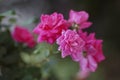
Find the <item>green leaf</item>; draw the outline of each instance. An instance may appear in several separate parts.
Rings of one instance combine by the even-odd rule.
[[[38,23],[39,22],[39,18],[34,18],[33,24],[34,23]]]
[[[92,73],[91,74],[88,79],[89,80],[105,80],[105,74],[104,70],[100,65],[96,72]]]
[[[0,35],[2,38],[0,40],[0,44],[4,44],[5,47],[13,48],[11,47],[14,46],[14,42],[11,35],[10,31],[7,29],[5,30],[7,31],[1,32],[0,31]]]
[[[32,54],[24,53],[25,52],[21,53],[21,57],[24,62],[31,65],[36,66],[40,66],[42,62],[43,63],[45,61],[47,61],[48,57],[50,54],[50,47],[48,46],[51,46],[45,43],[41,43],[43,44],[38,45],[35,50]]]
[[[37,45],[35,50],[34,50],[33,54],[38,54],[42,52],[43,51],[47,50],[51,51],[51,45],[46,43],[41,43]]]
[[[30,56],[34,59],[32,61],[36,63],[39,63],[45,60],[46,60],[49,55],[49,50],[43,50],[38,54],[32,55]]]
[[[1,16],[8,16],[15,15],[17,13],[13,10],[10,10],[5,12],[1,14],[0,15]]]
[[[4,19],[5,16],[0,15],[0,21],[1,23],[2,19]]]
[[[0,23],[2,20],[3,19],[7,16],[15,15],[17,13],[13,10],[9,10],[9,11],[4,12],[0,14]],[[13,21],[13,20],[12,19],[12,21]]]
[[[45,50],[47,51],[44,51],[38,54],[33,54],[21,53],[21,57],[24,62],[31,65],[36,66],[40,66],[42,62],[46,60],[48,56],[49,51]]]
[[[72,61],[70,61],[72,60],[67,58],[65,59],[60,59],[58,63],[55,65],[53,67],[54,72],[59,79],[60,80],[73,80],[73,78],[76,74],[78,72],[79,68],[78,64]]]
[[[19,53],[8,53],[11,55],[5,54],[7,55],[1,58],[1,62],[8,65],[10,64],[14,64],[18,62],[19,62],[20,58]]]
[[[27,20],[22,22],[21,25],[25,26],[31,24],[35,22],[35,18],[34,17]]]
[[[0,47],[0,58],[3,57],[4,53],[5,55],[7,51],[5,47]]]
[[[9,21],[11,23],[16,23],[17,19],[15,18],[10,18]]]
[[[26,76],[21,80],[33,80],[33,77],[30,75],[28,75]]]
[[[30,55],[24,52],[22,52],[21,55],[22,60],[26,63],[29,64],[31,63],[31,59]]]

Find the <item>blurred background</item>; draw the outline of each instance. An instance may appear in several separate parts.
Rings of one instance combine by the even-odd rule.
[[[0,13],[2,13],[11,10],[15,10],[15,11],[17,15],[12,17],[15,17],[17,21],[16,24],[20,25],[24,24],[25,25],[28,21],[28,23],[34,18],[39,18],[41,14],[49,14],[54,12],[58,12],[63,14],[67,20],[69,15],[68,15],[70,10],[72,9],[76,11],[84,10],[88,12],[90,15],[90,16],[89,20],[94,23],[93,24],[87,31],[96,33],[96,37],[104,40],[103,46],[105,57],[106,55],[106,60],[101,63],[100,64],[98,70],[94,73],[92,73],[88,80],[120,80],[120,40],[120,0],[0,0]],[[37,25],[35,24],[29,24],[25,26],[28,27],[31,29],[35,27]],[[2,21],[3,24],[9,24],[9,23],[7,18]],[[6,79],[0,78],[0,80],[8,80]],[[24,21],[27,21],[25,24]],[[12,25],[10,26],[15,26],[13,25]],[[1,36],[0,40],[2,38]],[[14,80],[19,80],[17,79],[16,79]],[[26,80],[25,78],[24,80]]]

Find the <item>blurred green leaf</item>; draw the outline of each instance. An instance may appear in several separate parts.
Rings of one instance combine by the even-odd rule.
[[[0,16],[6,16],[15,15],[17,13],[13,10],[8,10],[10,11],[7,11],[3,13],[0,14]]]
[[[0,31],[0,37],[1,35],[0,44],[0,63],[5,65],[9,65],[14,64],[18,62],[19,62],[20,59],[19,52],[18,48],[14,45],[14,42],[11,36],[11,35],[10,31],[6,28],[6,30],[4,31]]]
[[[22,52],[21,55],[22,60],[26,63],[29,64],[31,63],[31,59],[30,55],[24,52]]]
[[[0,58],[1,56],[2,55],[7,53],[5,52],[7,52],[5,47],[0,47]]]
[[[15,15],[17,13],[13,10],[9,10],[9,11],[4,12],[0,14],[0,23],[2,20],[3,19],[7,16]],[[11,19],[10,22],[13,22],[13,19]],[[14,21],[15,21],[15,20],[14,19]]]
[[[9,21],[11,24],[14,23],[16,23],[17,19],[15,18],[10,18]]]
[[[51,51],[51,47],[52,47],[50,44],[46,43],[41,43],[37,45],[35,50],[34,50],[33,54],[38,54],[45,51],[46,50],[47,50]],[[49,54],[48,53],[48,55],[49,55]]]
[[[32,67],[29,66],[29,67],[25,67],[22,75],[24,76],[23,79],[28,78],[28,76],[31,76],[32,80],[36,79],[37,77],[39,79],[41,78],[41,69],[40,68],[34,67],[33,66]],[[27,77],[26,76],[27,76]],[[30,77],[29,78],[30,78]],[[29,80],[29,79],[28,80]]]
[[[2,37],[0,40],[0,44],[3,44],[6,48],[10,47],[8,48],[13,48],[14,44],[14,42],[11,36],[11,34],[9,30],[7,28],[6,31],[2,32],[0,32],[0,36]]]
[[[41,43],[43,44],[38,45],[35,50],[32,54],[24,53],[25,52],[21,53],[21,57],[25,63],[33,65],[37,65],[35,66],[39,65],[38,66],[42,64],[40,63],[46,61],[48,57],[50,54],[50,46],[49,48],[50,45],[45,43]]]
[[[4,12],[0,14],[0,23],[4,17],[14,15],[17,13],[13,10],[9,10],[9,11]]]
[[[26,76],[21,80],[33,80],[33,77],[30,75],[28,75]]]
[[[2,57],[2,59],[0,61],[4,62],[3,63],[8,65],[9,64],[14,64],[18,62],[19,62],[19,60],[20,58],[18,53],[13,53],[9,55],[7,55],[4,57]]]
[[[57,64],[57,60],[56,56],[51,55],[49,58],[49,61],[47,62],[43,65],[41,67],[42,80],[58,80],[57,76],[56,78],[56,72],[55,74],[53,69],[56,64]]]
[[[41,62],[45,61],[47,59],[48,55],[49,52],[47,51],[43,51],[45,52],[41,52],[40,54],[32,54],[22,53],[21,56],[24,62],[28,64],[35,65],[33,66],[37,66],[41,65]]]
[[[92,73],[91,74],[88,79],[89,80],[105,80],[105,73],[102,68],[102,67],[99,66],[99,67],[96,72]]]
[[[36,21],[36,17],[35,19],[34,17],[27,20],[22,22],[21,21],[21,25],[25,26],[33,23]]]
[[[79,69],[79,68],[78,64],[72,61],[71,59],[67,58],[65,59],[60,59],[57,64],[56,63],[53,67],[54,72],[58,78],[60,80],[73,80],[73,79],[78,71]]]
[[[0,15],[0,23],[2,20],[5,16]]]
[[[39,22],[39,18],[36,18],[35,16],[33,23],[38,23]]]

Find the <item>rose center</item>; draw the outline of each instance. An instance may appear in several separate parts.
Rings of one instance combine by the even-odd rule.
[[[79,27],[79,25],[75,23],[72,24],[72,29],[78,31]]]

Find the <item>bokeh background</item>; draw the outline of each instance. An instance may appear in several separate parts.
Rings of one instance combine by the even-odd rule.
[[[69,15],[68,15],[70,10],[72,9],[78,11],[83,10],[87,11],[90,15],[90,19],[89,20],[93,22],[93,24],[87,31],[96,33],[96,37],[104,40],[103,47],[104,53],[107,59],[100,64],[98,69],[97,72],[93,73],[92,72],[91,79],[94,80],[120,80],[120,41],[120,0],[0,0],[0,13],[2,13],[9,10],[15,10],[18,16],[14,16],[16,19],[17,17],[17,24],[20,25],[25,21],[34,18],[34,17],[39,18],[41,14],[49,14],[54,12],[58,12],[63,14],[67,20]],[[31,29],[35,27],[37,25],[35,24],[25,25]],[[6,21],[8,20],[6,19],[2,22],[5,24],[10,24]],[[2,38],[1,36],[0,39]],[[2,78],[0,79],[1,80],[2,80]],[[14,26],[13,24],[12,26]]]

